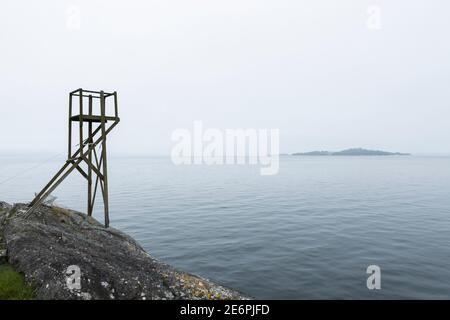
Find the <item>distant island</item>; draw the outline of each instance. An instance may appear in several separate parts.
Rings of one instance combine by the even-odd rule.
[[[382,151],[378,150],[371,150],[360,148],[352,148],[344,150],[335,152],[325,151],[316,151],[301,153],[295,153],[291,155],[298,156],[390,156],[394,155],[399,156],[403,156],[410,155],[409,153],[391,152]]]

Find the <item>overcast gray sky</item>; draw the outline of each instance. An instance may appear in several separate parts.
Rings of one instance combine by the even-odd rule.
[[[76,88],[118,90],[122,121],[109,140],[111,150],[115,153],[138,154],[169,154],[172,146],[171,133],[177,128],[191,128],[194,120],[202,120],[205,127],[224,128],[279,128],[281,153],[322,149],[335,150],[350,147],[361,147],[410,152],[450,152],[450,2],[446,0],[339,0],[212,0],[44,1],[3,0],[0,15],[0,149],[2,153],[28,151],[58,152],[66,149],[68,92]],[[368,8],[374,5],[381,7],[381,30],[367,28]],[[80,29],[72,21],[78,7],[80,11]]]

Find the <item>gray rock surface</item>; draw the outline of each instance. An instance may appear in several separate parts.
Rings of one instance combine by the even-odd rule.
[[[0,256],[3,249],[9,263],[25,276],[26,281],[35,286],[37,299],[248,299],[244,295],[198,276],[179,271],[153,258],[131,237],[113,228],[106,228],[94,219],[76,211],[43,205],[30,216],[25,218],[27,206],[23,204],[9,205],[0,201]],[[77,286],[77,275],[73,273],[78,267],[80,271],[80,286]]]
[[[6,249],[6,247],[3,235],[3,231],[4,221],[6,216],[6,212],[10,210],[11,206],[8,204],[4,202],[0,201],[0,264],[5,263],[7,262]]]

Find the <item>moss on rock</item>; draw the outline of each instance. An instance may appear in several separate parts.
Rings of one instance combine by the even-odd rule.
[[[7,264],[2,264],[0,267],[0,300],[29,300],[34,298],[34,292],[33,288],[25,283],[24,278],[21,274],[16,271],[11,265]]]

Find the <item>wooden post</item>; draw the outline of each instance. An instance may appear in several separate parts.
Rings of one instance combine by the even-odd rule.
[[[80,113],[79,118],[80,116],[79,123],[79,135],[80,139],[79,146],[80,154],[83,154],[83,96],[82,91],[81,89],[79,100],[80,108]]]
[[[117,97],[117,93],[115,90],[113,94],[114,96],[114,100],[115,114],[116,119],[118,116],[118,106]]]
[[[87,212],[88,216],[92,216],[92,210],[93,212],[92,204],[93,206],[92,197],[92,170],[91,166],[88,166],[88,196],[87,194],[88,199]],[[88,141],[89,145],[93,143],[92,138],[90,138],[92,135],[92,123],[91,120],[88,124],[88,133],[89,137]],[[92,116],[93,106],[92,107],[93,98],[92,100],[92,95],[89,95],[89,116]],[[91,164],[92,162],[92,149],[90,148],[89,147],[88,160]]]
[[[71,121],[72,113],[72,93],[70,93],[69,96],[69,109],[68,128],[68,160],[71,156],[72,150],[71,142],[72,144],[72,119]]]
[[[106,109],[104,92],[102,90],[100,93],[101,100],[100,98],[101,104],[101,124],[102,146],[102,153],[101,157],[103,160],[103,192],[104,206],[105,222],[105,226],[108,227],[109,225],[109,209],[108,188],[107,165],[107,161],[106,138],[106,128],[105,109]]]

